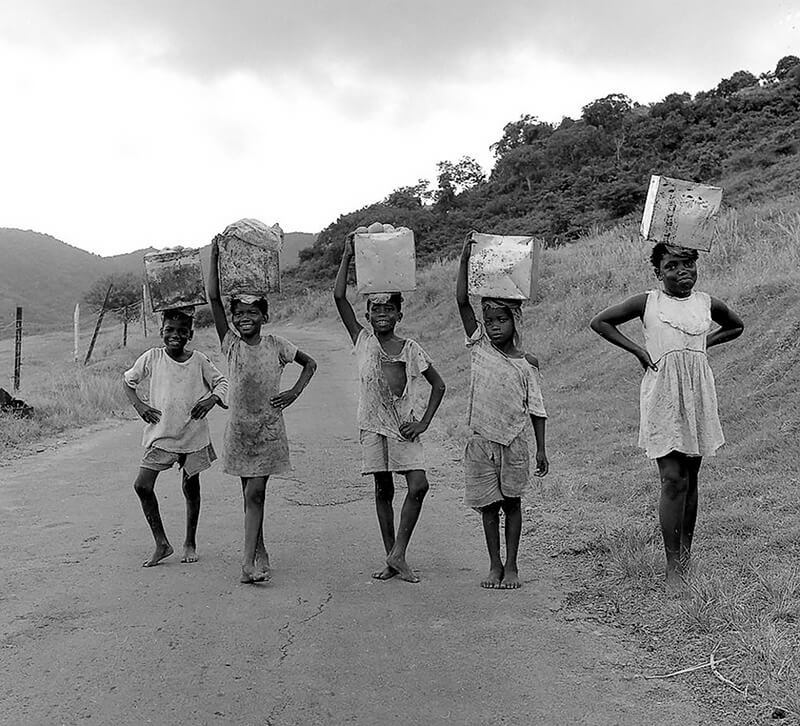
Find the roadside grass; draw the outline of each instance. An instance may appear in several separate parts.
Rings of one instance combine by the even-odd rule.
[[[603,341],[587,328],[593,313],[632,294],[657,287],[648,259],[650,249],[641,243],[634,225],[625,225],[564,248],[543,250],[539,294],[525,307],[524,346],[540,358],[549,415],[547,438],[551,473],[533,484],[525,502],[525,550],[546,553],[564,578],[567,606],[623,628],[650,651],[666,672],[724,657],[719,671],[748,694],[745,698],[704,670],[687,677],[706,695],[714,690],[751,707],[735,723],[757,723],[778,706],[791,717],[800,714],[800,509],[800,468],[796,454],[800,422],[797,379],[800,367],[800,217],[793,199],[724,212],[711,253],[701,255],[698,287],[723,300],[743,316],[747,327],[743,338],[710,351],[727,442],[719,454],[704,461],[700,476],[700,506],[693,571],[680,597],[667,596],[663,584],[663,557],[656,508],[659,489],[656,468],[637,448],[639,362]],[[119,374],[139,352],[159,339],[133,335],[127,349],[120,348],[118,330],[104,331],[94,362],[86,368],[70,363],[71,337],[55,334],[26,342],[22,397],[38,409],[33,421],[0,420],[1,458],[34,439],[108,416],[134,417],[119,387]],[[399,333],[416,338],[428,350],[449,388],[431,433],[456,450],[465,439],[469,362],[454,302],[455,261],[445,259],[418,272],[417,291],[408,294]],[[295,291],[276,296],[271,308],[273,321],[321,324],[341,329],[329,290]],[[195,345],[221,364],[213,329],[197,330]],[[0,370],[11,371],[11,342],[1,341]],[[350,293],[359,317],[364,304]],[[640,338],[638,325],[628,324],[628,333]]]

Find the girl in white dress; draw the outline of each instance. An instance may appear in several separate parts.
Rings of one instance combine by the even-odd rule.
[[[641,386],[639,444],[658,465],[661,483],[659,515],[666,553],[668,583],[678,583],[689,559],[697,512],[697,492],[698,474],[703,456],[712,455],[724,442],[718,414],[714,378],[706,356],[706,348],[732,340],[742,334],[744,325],[739,316],[718,299],[693,290],[697,277],[697,250],[680,248],[660,243],[654,246],[650,260],[663,288],[636,295],[597,314],[591,322],[592,329],[606,339],[636,356],[645,370]],[[644,348],[619,331],[617,326],[636,318],[642,320],[645,343]],[[719,327],[711,333],[715,322]]]

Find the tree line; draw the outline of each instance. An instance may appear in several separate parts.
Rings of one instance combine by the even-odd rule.
[[[692,95],[684,92],[671,93],[659,102],[643,106],[621,93],[611,94],[583,106],[580,119],[565,118],[555,125],[528,114],[506,124],[499,139],[491,145],[495,164],[488,174],[471,157],[439,162],[434,186],[426,179],[394,190],[386,198],[341,216],[322,231],[314,245],[300,252],[300,264],[294,274],[300,282],[326,281],[335,275],[345,235],[356,227],[377,220],[414,229],[420,262],[454,254],[461,238],[471,229],[510,234],[536,234],[550,246],[572,242],[593,229],[608,226],[642,209],[651,173],[726,186],[726,199],[735,203],[739,188],[751,195],[766,180],[774,180],[789,167],[797,181],[800,146],[800,58],[792,55],[781,58],[774,69],[757,76],[743,69],[720,81],[715,88]],[[739,181],[729,190],[726,182]]]

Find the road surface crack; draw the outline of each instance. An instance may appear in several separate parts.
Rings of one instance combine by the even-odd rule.
[[[278,663],[279,667],[288,656],[290,650],[296,639],[296,634],[292,628],[292,621],[287,621],[277,632],[285,634],[285,639],[283,643],[280,647],[280,654]],[[333,596],[332,592],[328,592],[318,605],[316,609],[312,614],[298,622],[299,625],[303,625],[321,615],[326,606],[332,600]]]

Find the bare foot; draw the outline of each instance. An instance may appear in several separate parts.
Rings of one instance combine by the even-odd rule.
[[[268,553],[264,550],[256,551],[254,564],[256,571],[264,575],[264,580],[269,580],[271,577],[271,568]]]
[[[679,594],[683,589],[685,583],[683,573],[680,567],[672,566],[667,565],[666,574],[666,584],[668,593]]]
[[[182,563],[193,563],[197,562],[198,558],[195,546],[184,545],[184,551],[181,560]]]
[[[157,545],[150,559],[142,563],[142,567],[151,567],[157,565],[162,560],[174,553],[172,546],[168,543]]]
[[[266,579],[266,575],[262,572],[260,572],[253,566],[242,566],[240,582],[247,584],[250,584],[258,582],[262,582]]]
[[[377,571],[372,573],[372,578],[380,580],[387,580],[392,578],[398,574],[396,570],[391,567],[387,565],[383,570]]]
[[[501,587],[501,583],[503,579],[503,568],[491,568],[486,578],[483,579],[480,584],[482,588],[491,589],[497,589]]]
[[[510,570],[505,567],[502,581],[500,585],[500,589],[519,589],[522,585],[516,570]]]
[[[389,569],[393,569],[402,580],[413,583],[418,583],[421,579],[417,576],[416,576],[408,565],[403,557],[394,556],[390,554],[386,559],[386,562]]]

